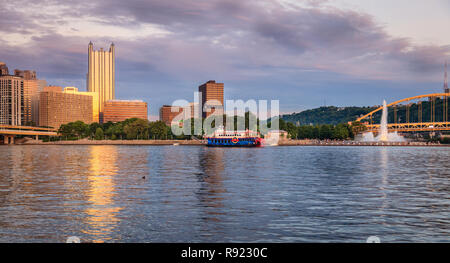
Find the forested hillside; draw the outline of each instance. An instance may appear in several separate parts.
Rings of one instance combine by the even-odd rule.
[[[295,124],[304,125],[331,124],[335,125],[341,123],[346,123],[350,121],[354,121],[358,116],[366,114],[377,108],[375,107],[341,107],[329,106],[327,107],[323,107],[307,110],[301,112],[288,115],[282,115],[282,119],[288,122],[291,122]]]

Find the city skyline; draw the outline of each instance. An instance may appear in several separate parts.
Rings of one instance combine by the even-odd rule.
[[[1,17],[2,44],[5,48],[0,51],[0,60],[6,62],[10,67],[36,70],[39,76],[53,85],[74,86],[83,91],[87,89],[85,78],[88,63],[85,51],[86,44],[92,41],[99,47],[114,42],[118,47],[116,54],[116,96],[125,99],[141,99],[149,103],[151,116],[157,116],[159,107],[178,99],[190,99],[195,88],[211,78],[227,84],[225,99],[279,99],[281,112],[295,112],[324,105],[353,106],[379,105],[384,98],[389,101],[410,95],[442,90],[444,61],[449,56],[450,38],[445,32],[450,23],[445,17],[450,4],[444,1],[434,1],[424,6],[417,1],[399,1],[389,5],[384,1],[353,3],[349,1],[273,1],[240,3],[236,1],[179,1],[173,4],[160,1],[141,3],[132,1],[122,8],[116,2],[110,12],[101,10],[102,1],[93,1],[89,8],[83,7],[83,0],[78,4],[52,2],[42,6],[42,14],[60,18],[62,26],[41,16],[24,16],[28,9],[40,2],[24,5],[5,5]],[[6,22],[11,15],[20,20],[19,26]],[[428,15],[431,11],[434,15],[431,20]]]

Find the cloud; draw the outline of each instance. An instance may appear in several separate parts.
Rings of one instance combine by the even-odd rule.
[[[230,94],[234,96],[251,96],[256,93],[264,97],[280,97],[278,85],[282,85],[286,93],[308,96],[320,96],[312,92],[319,90],[325,94],[340,85],[329,85],[334,82],[344,83],[355,86],[344,90],[357,93],[360,83],[354,84],[353,80],[402,82],[407,81],[429,82],[441,77],[443,57],[450,55],[450,45],[417,46],[410,40],[389,35],[370,15],[352,10],[328,7],[325,1],[305,1],[301,6],[274,1],[189,0],[167,1],[163,0],[141,1],[106,0],[69,2],[58,0],[37,0],[32,2],[19,0],[0,10],[0,30],[4,35],[0,59],[15,67],[35,69],[43,77],[60,82],[67,79],[83,85],[87,67],[87,44],[91,39],[96,47],[107,47],[111,41],[115,41],[117,56],[117,86],[127,91],[118,91],[118,95],[142,97],[152,100],[152,105],[167,104],[181,96],[191,99],[191,94],[201,82],[211,79],[224,81]],[[281,94],[289,104],[294,98]]]

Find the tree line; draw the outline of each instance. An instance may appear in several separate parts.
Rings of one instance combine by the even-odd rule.
[[[102,124],[96,122],[89,124],[79,121],[69,123],[61,125],[58,131],[62,140],[76,140],[86,138],[97,140],[103,140],[107,139],[111,140],[128,139],[126,140],[141,139],[174,139],[170,131],[170,128],[162,121],[151,122],[145,119],[131,118],[124,121],[115,123],[109,122]]]
[[[163,140],[168,139],[192,139],[191,135],[194,131],[189,132],[185,129],[187,135],[181,135],[177,136],[173,134],[171,128],[161,121],[151,122],[144,119],[131,118],[124,121],[115,123],[109,122],[102,124],[96,123],[87,124],[81,121],[73,122],[61,125],[58,132],[61,136],[58,138],[51,138],[48,140],[75,140],[87,138],[93,140],[133,140],[138,139],[142,140],[155,139]],[[365,129],[363,125],[359,123],[330,125],[332,124],[313,125],[295,126],[292,122],[287,122],[279,118],[279,129],[288,132],[289,138],[294,139],[334,139],[341,140],[354,138],[355,134]],[[244,117],[234,117],[235,130],[237,127],[237,119],[243,118],[245,122],[245,128],[247,129],[260,131],[260,120],[255,116],[247,113]],[[196,120],[192,119],[184,122],[185,128],[189,127],[191,123],[198,121],[200,126],[202,120]],[[249,127],[249,118],[255,118],[256,127]],[[274,117],[267,125],[270,128],[274,128],[271,123],[278,119]],[[226,125],[227,118],[225,116],[223,125]],[[206,133],[202,128],[202,136]],[[190,128],[193,129],[193,124]]]
[[[341,123],[336,125],[328,124],[307,125],[297,126],[290,122],[287,122],[280,118],[279,123],[280,130],[284,130],[288,132],[289,138],[294,139],[311,139],[328,140],[326,139],[338,140],[353,139],[358,132],[364,131],[365,128],[366,127],[359,122],[355,122],[350,125],[345,123]]]
[[[280,117],[285,121],[294,123],[298,125],[314,125],[329,124],[336,125],[342,123],[347,123],[380,107],[381,106],[361,107],[343,107],[327,106],[306,110],[299,113],[295,113],[283,115]],[[419,104],[415,102],[413,103],[403,104],[399,104],[394,107],[388,107],[388,123],[394,123],[419,122]],[[443,99],[438,97],[434,102],[434,119],[437,121],[443,121],[449,119],[449,112],[444,112],[445,104]],[[432,118],[431,103],[430,101],[420,101],[422,114],[421,119],[424,122],[431,122]],[[379,111],[372,116],[372,123],[379,123],[381,119],[382,111]]]

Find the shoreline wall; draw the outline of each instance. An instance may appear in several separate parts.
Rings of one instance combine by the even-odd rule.
[[[93,140],[81,139],[83,140],[71,141],[63,141],[45,142],[33,140],[29,140],[25,142],[16,144],[14,145],[170,145],[177,144],[182,145],[201,146],[205,145],[201,141],[195,140]],[[450,147],[450,144],[441,144],[421,142],[369,142],[347,141],[329,141],[307,140],[284,140],[279,142],[277,146],[413,146],[411,147],[417,146]]]

